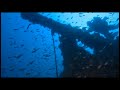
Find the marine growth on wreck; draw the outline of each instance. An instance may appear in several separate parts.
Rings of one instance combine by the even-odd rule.
[[[17,78],[21,77],[24,78],[67,78],[65,77],[73,78],[71,77],[78,78],[108,78],[110,77],[115,78],[119,77],[119,20],[119,13],[117,12],[79,12],[29,12],[13,13],[1,12],[1,77],[4,78],[12,78],[10,77]]]

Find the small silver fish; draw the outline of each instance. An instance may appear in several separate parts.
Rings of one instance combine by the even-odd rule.
[[[86,57],[83,57],[84,60]]]
[[[24,55],[22,54],[20,54],[16,56],[13,56],[17,59],[18,59]]]
[[[105,64],[105,66],[108,65],[108,62],[105,62],[104,66]]]
[[[77,78],[81,78],[80,74],[78,77],[77,75]]]
[[[85,67],[88,69],[89,67],[90,66]]]
[[[31,64],[35,61],[34,60],[29,63],[30,64]]]
[[[83,66],[82,69],[85,69]]]
[[[73,60],[77,60],[77,57],[74,57]]]
[[[80,52],[79,54],[81,55],[83,53]]]
[[[112,43],[108,44],[111,45],[112,45]]]
[[[99,69],[103,66],[101,65],[100,65],[96,68]]]
[[[41,48],[33,48],[32,53],[34,53],[40,49]]]
[[[91,63],[89,66],[93,66]]]

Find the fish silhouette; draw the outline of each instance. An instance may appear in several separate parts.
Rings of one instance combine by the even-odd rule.
[[[28,29],[29,28],[31,24],[29,24],[27,28]]]
[[[32,53],[34,53],[40,49],[41,48],[33,48]]]
[[[17,59],[21,58],[23,55],[24,54],[20,54],[16,56],[13,56]]]

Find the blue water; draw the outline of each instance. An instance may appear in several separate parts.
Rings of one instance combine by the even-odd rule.
[[[26,20],[21,17],[21,13],[18,12],[10,13],[5,12],[4,14],[2,11],[1,16],[1,66],[1,77],[7,78],[9,77],[20,78],[18,77],[27,78],[31,77],[34,78],[57,78],[62,77],[61,75],[64,71],[65,66],[64,65],[64,58],[62,54],[63,53],[60,47],[61,41],[60,43],[60,38],[62,35],[56,32],[53,36],[52,33],[52,29],[46,26],[38,24],[30,22],[29,20]],[[108,25],[119,25],[119,14],[118,12],[110,13],[85,13],[87,12],[79,13],[80,12],[73,13],[69,12],[71,13],[66,12],[66,13],[59,12],[53,13],[55,12],[39,12],[39,14],[43,16],[65,25],[69,25],[73,27],[74,28],[81,29],[85,31],[89,31],[90,26],[87,21],[89,21],[93,22],[94,17],[99,17],[102,19],[105,17],[109,18],[106,21]],[[96,54],[96,50],[94,48],[87,45],[82,41],[78,40],[78,38],[76,38],[76,46],[83,49],[87,53],[91,55],[92,56]],[[119,26],[114,29],[109,30],[109,33],[113,36],[112,40],[114,41],[118,36],[119,38]],[[100,31],[99,29],[97,33],[96,28],[94,28],[94,30],[89,32],[90,35],[94,35],[95,33],[99,34],[101,38],[106,40],[107,38],[104,34],[104,32],[98,32]],[[102,50],[104,47],[100,49]],[[87,29],[82,29],[85,28]]]

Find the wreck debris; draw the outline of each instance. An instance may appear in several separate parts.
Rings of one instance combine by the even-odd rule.
[[[100,65],[96,68],[99,69],[103,66],[101,65]]]

